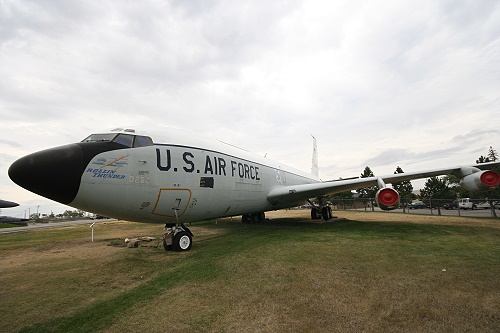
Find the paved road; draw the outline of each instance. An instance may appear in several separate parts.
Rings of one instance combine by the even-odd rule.
[[[29,231],[40,229],[53,228],[73,226],[77,225],[86,224],[90,224],[94,222],[98,223],[102,222],[116,220],[114,219],[103,219],[97,220],[86,219],[82,220],[78,220],[62,222],[48,223],[44,223],[30,224],[27,226],[8,228],[0,228],[0,234],[4,234],[20,232]]]

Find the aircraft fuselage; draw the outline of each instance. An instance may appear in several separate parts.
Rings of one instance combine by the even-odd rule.
[[[318,178],[260,156],[218,141],[199,137],[192,133],[169,129],[166,137],[152,136],[151,144],[137,147],[117,144],[125,140],[83,142],[51,149],[29,155],[15,162],[9,171],[12,177],[22,186],[49,198],[80,209],[109,217],[144,222],[173,223],[177,221],[182,223],[235,215],[248,214],[296,206],[303,203],[303,198],[294,202],[271,203],[266,196],[276,187],[321,182]],[[119,131],[123,136],[134,137],[134,133]],[[31,179],[27,181],[26,174],[31,174]],[[51,174],[54,178],[46,179]]]
[[[146,222],[159,222],[164,223],[169,220],[175,221],[177,215],[180,222],[186,222],[272,210],[295,206],[301,203],[273,206],[267,199],[267,194],[276,186],[295,184],[306,184],[316,180],[297,173],[258,156],[249,156],[243,150],[240,154],[222,152],[206,146],[199,147],[162,144],[155,144],[154,146],[107,151],[96,156],[90,161],[82,175],[80,189],[71,205],[81,209],[113,217]]]

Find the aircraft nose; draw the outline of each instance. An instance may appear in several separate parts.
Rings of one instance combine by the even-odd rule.
[[[10,166],[8,173],[10,178],[18,185],[30,191],[50,199],[65,204],[69,204],[75,198],[80,186],[81,177],[84,169],[82,148],[77,144],[71,144],[45,150],[28,155],[17,160]]]

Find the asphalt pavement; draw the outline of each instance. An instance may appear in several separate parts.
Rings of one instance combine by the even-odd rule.
[[[55,228],[72,226],[86,224],[91,224],[94,222],[98,223],[112,221],[116,219],[100,219],[98,220],[85,219],[79,220],[60,222],[44,223],[30,223],[26,226],[7,228],[0,228],[0,234],[4,234],[20,232],[31,231],[40,229]]]
[[[490,209],[476,209],[472,210],[470,209],[466,210],[462,209],[451,209],[447,210],[443,208],[440,208],[441,214],[443,216],[455,216],[478,217],[494,217]],[[430,215],[438,215],[438,209],[436,208],[434,209],[424,208],[422,209],[406,209],[405,213],[409,214]],[[388,212],[403,213],[403,208],[399,208]],[[495,209],[496,215],[500,218],[500,209]],[[383,211],[377,207],[376,206],[375,211]],[[364,208],[355,209],[359,211],[364,211]],[[370,211],[370,207],[365,210]]]

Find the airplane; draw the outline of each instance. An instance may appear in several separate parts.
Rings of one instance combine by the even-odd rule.
[[[0,216],[0,223],[5,223],[23,225],[27,225],[27,223],[28,219],[17,218],[8,216]],[[3,200],[0,199],[0,208],[10,208],[19,206],[19,204],[14,202]]]
[[[374,186],[380,188],[374,198],[382,210],[391,210],[399,207],[399,193],[385,184],[452,173],[460,178],[462,187],[470,191],[483,191],[496,188],[500,182],[500,175],[496,171],[480,169],[500,162],[493,162],[470,166],[464,166],[363,178],[353,178],[331,181],[322,181],[319,177],[317,143],[313,136],[313,153],[311,173],[303,172],[223,142],[203,137],[199,134],[177,129],[156,127],[146,130],[135,128],[118,128],[95,132],[80,142],[36,152],[16,160],[9,168],[9,177],[18,185],[30,191],[63,204],[94,213],[119,219],[142,222],[165,223],[166,233],[163,238],[164,250],[187,251],[191,249],[193,234],[184,223],[241,215],[243,223],[253,223],[265,219],[265,212],[299,206],[308,202],[312,205],[311,218],[329,220],[333,212],[324,199],[325,195]],[[310,198],[317,198],[317,205]]]
[[[0,199],[0,208],[8,208],[15,207],[19,206],[19,204],[14,202],[3,200]]]
[[[17,225],[22,226],[27,226],[28,224],[29,219],[12,217],[10,216],[0,216],[0,223],[5,223]]]

